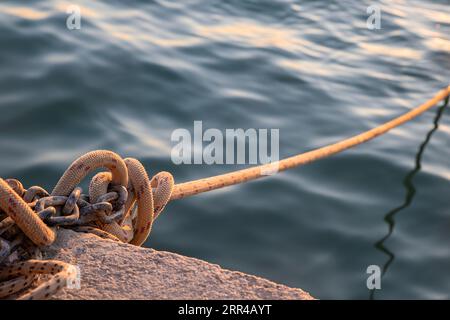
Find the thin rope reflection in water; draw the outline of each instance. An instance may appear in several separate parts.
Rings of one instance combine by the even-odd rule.
[[[413,183],[413,180],[416,174],[420,171],[422,158],[426,147],[435,131],[438,129],[440,120],[445,109],[449,102],[449,97],[447,97],[444,103],[437,111],[434,121],[434,126],[428,133],[425,139],[419,148],[415,158],[415,167],[404,178],[403,182],[406,192],[404,202],[399,206],[391,210],[385,215],[384,220],[388,226],[388,233],[381,239],[375,243],[375,248],[388,256],[388,259],[383,266],[381,277],[384,276],[395,258],[395,254],[388,249],[384,244],[391,236],[394,230],[395,224],[395,220],[394,218],[396,214],[410,206],[416,193],[416,189]],[[373,300],[376,289],[371,289],[369,299]]]

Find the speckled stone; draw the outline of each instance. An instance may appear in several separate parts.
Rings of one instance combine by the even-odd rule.
[[[93,235],[74,232],[70,230],[60,229],[58,233],[58,237],[55,243],[44,251],[46,258],[62,260],[79,266],[81,275],[81,289],[65,289],[53,297],[57,299],[313,299],[308,293],[300,289],[285,286],[254,276],[224,269],[217,265],[200,260],[168,252],[164,252],[101,239]]]

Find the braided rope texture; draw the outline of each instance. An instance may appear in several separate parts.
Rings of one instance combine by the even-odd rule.
[[[237,171],[221,175],[175,185],[172,175],[167,172],[160,172],[150,179],[145,169],[138,160],[131,158],[123,159],[114,152],[104,150],[92,151],[75,160],[65,172],[50,195],[41,187],[31,187],[26,191],[18,180],[0,178],[0,282],[0,299],[19,293],[18,299],[45,299],[63,288],[74,276],[74,266],[60,261],[29,259],[22,261],[13,255],[20,249],[31,257],[39,254],[38,248],[52,244],[56,237],[56,228],[67,227],[79,232],[87,232],[115,241],[128,242],[135,245],[142,245],[149,235],[154,221],[169,201],[252,180],[262,177],[275,166],[279,172],[317,160],[337,153],[370,140],[416,117],[432,107],[450,95],[450,85],[427,102],[395,119],[361,134],[327,146],[273,163]],[[93,171],[100,168],[108,169],[95,175],[89,184],[89,195],[82,196],[78,184]],[[47,274],[51,278],[30,291],[23,293],[36,279],[39,274]]]
[[[434,106],[440,101],[449,97],[450,93],[450,85],[439,92],[432,98],[418,107],[396,118],[377,127],[355,136],[315,150],[300,154],[275,162],[263,165],[211,177],[183,183],[176,185],[172,194],[171,200],[180,199],[213,190],[257,179],[266,176],[266,172],[279,172],[313,162],[320,159],[325,158],[370,140],[387,132],[392,129],[413,119]]]
[[[20,236],[17,231],[21,231],[37,248],[50,245],[55,239],[57,226],[49,227],[45,222],[58,222],[61,227],[67,227],[79,232],[87,232],[107,239],[141,245],[145,242],[149,235],[154,221],[170,199],[174,184],[173,176],[167,172],[160,172],[150,179],[145,169],[138,160],[130,158],[124,160],[118,155],[110,151],[99,150],[90,152],[74,161],[65,172],[50,195],[43,188],[33,187],[25,190],[20,182],[11,179],[7,181],[0,178],[0,236],[9,232],[14,236]],[[19,296],[18,299],[45,299],[63,288],[73,275],[73,266],[64,262],[32,259],[26,261],[1,264],[13,255],[10,243],[0,237],[0,281],[0,298],[14,295],[30,286],[36,279],[37,274],[47,274],[51,278],[43,284]],[[97,173],[92,179],[89,186],[89,195],[82,200],[78,184],[93,171],[102,167],[109,171]],[[18,240],[20,245],[26,245],[26,241]],[[95,219],[85,219],[91,214]],[[8,216],[1,219],[2,212]],[[136,217],[132,216],[136,209]],[[112,215],[117,218],[109,219]],[[13,229],[16,224],[18,230]]]

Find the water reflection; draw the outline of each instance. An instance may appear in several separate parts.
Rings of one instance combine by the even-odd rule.
[[[376,250],[379,250],[388,256],[388,259],[383,266],[381,277],[385,275],[389,267],[393,262],[396,255],[385,246],[385,242],[389,239],[393,232],[395,225],[395,215],[399,212],[410,206],[416,193],[416,189],[413,183],[414,176],[421,170],[421,162],[424,151],[433,134],[438,128],[440,119],[449,101],[449,96],[447,98],[442,106],[438,108],[434,121],[434,126],[428,133],[419,148],[415,158],[415,167],[404,177],[403,183],[406,192],[404,202],[399,206],[391,210],[385,215],[384,220],[388,226],[388,233],[381,239],[375,243]],[[373,300],[376,289],[370,291],[369,299]]]
[[[48,13],[40,11],[31,8],[23,7],[13,7],[0,5],[0,13],[4,13],[10,15],[18,17],[22,19],[29,20],[40,20],[44,19],[48,17]]]
[[[297,36],[294,30],[277,26],[273,26],[263,25],[255,22],[247,21],[238,21],[233,23],[213,25],[192,25],[192,27],[195,31],[195,33],[203,37],[219,41],[227,40],[234,43],[243,43],[253,47],[270,47],[277,48],[288,51],[294,51],[298,49],[311,47],[311,44],[307,41]]]

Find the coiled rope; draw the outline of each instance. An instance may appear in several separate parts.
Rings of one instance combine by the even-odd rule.
[[[275,162],[225,174],[175,185],[172,175],[167,172],[160,172],[150,179],[145,169],[139,161],[131,158],[123,159],[114,152],[104,150],[92,151],[79,158],[67,169],[50,194],[46,190],[35,186],[25,190],[22,184],[14,179],[0,179],[0,282],[0,298],[13,297],[20,299],[45,299],[62,289],[76,277],[75,267],[65,262],[49,260],[40,260],[42,256],[39,248],[50,245],[55,241],[58,228],[69,228],[79,232],[88,232],[107,239],[142,245],[150,233],[154,221],[170,200],[179,199],[266,176],[268,172],[279,172],[327,157],[372,139],[416,117],[446,98],[447,104],[450,93],[450,85],[422,105],[382,125],[358,135],[324,147]],[[88,194],[83,194],[78,185],[89,173],[103,167],[108,171],[97,173],[90,182]],[[49,279],[28,290],[40,274],[46,274]]]

